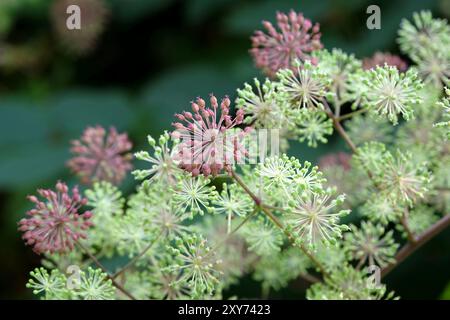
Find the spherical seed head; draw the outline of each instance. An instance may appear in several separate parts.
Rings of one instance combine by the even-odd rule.
[[[397,68],[400,72],[405,72],[408,68],[408,66],[406,62],[401,58],[399,56],[388,53],[376,52],[373,56],[369,58],[365,58],[363,61],[363,68],[366,70],[372,69],[378,66],[382,67],[386,64],[389,66],[393,66]]]
[[[38,189],[38,195],[45,200],[41,201],[37,196],[29,196],[28,199],[36,206],[27,212],[28,218],[22,219],[19,223],[19,230],[25,233],[21,236],[25,241],[27,245],[33,246],[33,250],[38,254],[47,252],[54,253],[64,253],[72,250],[77,240],[87,236],[85,232],[92,224],[89,219],[92,217],[91,211],[87,211],[82,214],[79,213],[80,208],[88,201],[80,195],[77,187],[73,187],[71,195],[66,184],[62,182],[57,182],[55,191],[48,189]]]
[[[311,53],[324,47],[320,41],[321,34],[319,31],[320,27],[317,23],[313,26],[310,20],[305,18],[302,13],[297,13],[291,10],[288,15],[280,12],[276,15],[278,30],[269,22],[265,21],[262,23],[268,33],[259,30],[255,32],[251,38],[253,47],[250,52],[254,59],[256,66],[272,77],[279,69],[288,68],[295,71],[293,64],[294,60],[298,59],[302,61],[310,60],[315,64],[315,59],[311,57]]]
[[[98,126],[94,127],[88,127],[84,132],[80,140],[73,141],[71,151],[75,156],[68,161],[68,165],[72,171],[78,175],[83,183],[91,184],[95,181],[107,181],[117,185],[124,179],[127,172],[132,169],[131,160],[132,156],[128,151],[132,149],[132,144],[125,133],[119,134],[114,127],[110,127],[108,135],[104,128]]]
[[[191,103],[193,114],[186,116],[187,112],[175,116],[181,122],[173,123],[175,130],[171,135],[181,140],[174,158],[182,169],[192,173],[193,177],[202,174],[205,176],[220,174],[223,170],[231,171],[231,166],[236,163],[242,163],[249,154],[242,142],[243,138],[249,131],[248,129],[240,130],[234,127],[243,123],[244,115],[243,110],[238,110],[235,118],[230,115],[230,101],[228,97],[223,98],[219,105],[216,96],[210,95],[210,108],[206,107],[205,101],[198,97],[196,101]]]

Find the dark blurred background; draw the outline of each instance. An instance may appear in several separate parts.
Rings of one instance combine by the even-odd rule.
[[[395,38],[401,19],[410,17],[415,10],[430,9],[438,17],[450,17],[450,0],[407,0],[385,1],[343,0],[280,0],[276,1],[200,0],[178,1],[174,0],[0,0],[0,299],[32,298],[25,286],[29,271],[39,264],[39,257],[23,244],[17,231],[17,222],[30,207],[25,197],[39,187],[52,187],[58,178],[73,184],[77,183],[65,166],[69,153],[69,140],[79,137],[86,126],[100,124],[106,126],[112,125],[130,134],[137,150],[145,148],[146,134],[157,135],[169,129],[173,113],[189,107],[189,101],[198,96],[206,96],[212,92],[219,96],[227,94],[234,98],[236,88],[255,77],[263,77],[254,67],[248,52],[251,32],[261,28],[261,20],[274,21],[275,11],[300,10],[314,22],[320,22],[323,42],[326,48],[338,47],[361,58],[372,55],[377,50],[398,53]],[[450,298],[450,262],[450,234],[449,230],[425,246],[386,278],[387,285],[403,298]],[[85,18],[90,27],[81,37],[65,30],[67,4],[81,3],[88,9]],[[304,160],[316,161],[320,155],[344,148],[339,139],[332,139],[330,144],[314,149],[293,142],[290,153]],[[367,30],[366,25],[366,7],[377,3],[381,8],[381,30]],[[249,278],[232,290],[244,297],[258,297],[258,286]],[[300,298],[304,289],[302,283],[293,283],[287,290],[273,293],[275,298]],[[122,187],[130,192],[134,183],[130,177]]]

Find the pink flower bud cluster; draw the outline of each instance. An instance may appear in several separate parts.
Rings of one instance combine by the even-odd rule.
[[[78,175],[83,183],[90,184],[95,181],[107,181],[117,185],[125,178],[126,174],[132,167],[131,162],[132,156],[128,151],[132,149],[132,144],[125,133],[119,134],[113,126],[109,130],[108,136],[106,130],[99,126],[95,127],[88,127],[84,132],[80,140],[73,141],[71,151],[75,156],[68,161],[68,165],[74,173]]]
[[[61,253],[67,252],[73,249],[75,242],[82,238],[86,238],[86,231],[92,224],[89,220],[92,216],[91,211],[86,211],[83,215],[78,212],[81,207],[86,204],[87,199],[81,197],[76,186],[72,191],[72,195],[69,195],[68,187],[65,183],[59,182],[56,185],[56,192],[48,189],[41,189],[37,192],[46,201],[41,201],[35,196],[28,196],[29,200],[36,206],[27,212],[28,218],[23,218],[19,223],[19,230],[23,232],[23,238],[27,245],[33,246],[33,250],[38,254],[48,252],[52,253],[56,252]]]
[[[313,64],[317,63],[316,58],[311,57],[311,53],[324,47],[320,41],[321,33],[319,32],[320,28],[318,22],[313,26],[312,22],[304,17],[302,13],[297,13],[291,9],[288,15],[278,12],[276,16],[279,32],[269,21],[264,21],[263,25],[267,31],[267,33],[257,30],[251,38],[253,47],[250,52],[254,59],[256,66],[261,69],[272,78],[279,69],[287,68],[296,71],[293,61],[297,59],[301,61],[310,60]]]
[[[189,172],[194,176],[201,174],[206,176],[219,174],[224,170],[231,171],[231,165],[235,163],[242,163],[247,156],[248,152],[242,142],[245,135],[250,130],[250,126],[244,130],[231,130],[235,127],[243,123],[244,115],[244,111],[240,108],[234,118],[230,115],[230,99],[226,96],[219,105],[216,97],[211,94],[210,99],[211,108],[206,107],[205,101],[201,98],[197,98],[196,101],[191,103],[192,112],[185,112],[175,115],[178,121],[172,124],[176,130],[171,134],[176,138],[181,140],[175,155],[175,159],[181,168]]]
[[[386,64],[390,66],[394,66],[401,72],[405,72],[408,68],[408,66],[406,62],[402,59],[399,56],[388,53],[377,52],[370,58],[365,58],[363,61],[363,69],[368,70],[375,68],[377,66],[383,67]]]

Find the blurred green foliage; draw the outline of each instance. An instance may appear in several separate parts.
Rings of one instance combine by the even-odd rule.
[[[229,95],[234,99],[235,89],[256,76],[263,77],[254,67],[248,52],[252,31],[260,29],[262,19],[274,21],[276,11],[299,10],[313,20],[321,23],[322,39],[327,48],[338,47],[361,58],[373,54],[376,50],[397,52],[395,39],[400,20],[421,9],[431,9],[439,16],[450,15],[449,1],[419,0],[376,1],[356,0],[246,0],[242,1],[234,0],[102,0],[109,9],[107,21],[92,50],[83,56],[74,55],[55,35],[50,12],[54,0],[0,0],[0,9],[0,258],[0,298],[19,298],[30,297],[24,286],[28,272],[37,264],[39,258],[24,246],[15,225],[29,207],[24,197],[39,187],[54,185],[55,180],[62,179],[74,184],[75,180],[69,174],[64,162],[70,157],[68,150],[70,140],[78,137],[86,126],[100,124],[106,126],[114,125],[121,131],[129,132],[137,150],[144,148],[147,134],[155,135],[169,129],[173,114],[189,106],[189,102],[197,96],[205,96],[212,92],[218,96]],[[400,288],[398,294],[403,297],[450,298],[450,288],[441,296],[446,281],[450,279],[450,254],[443,256],[439,244],[450,239],[448,232],[428,245],[390,276],[393,286]],[[314,149],[293,142],[292,154],[303,160],[317,161],[319,155],[343,148],[343,144],[336,139],[325,147]],[[378,4],[381,8],[382,29],[371,31],[366,28],[366,7],[371,4]],[[280,297],[295,298],[297,290],[303,290],[301,284],[295,284],[288,291],[279,293]],[[244,280],[241,291],[251,297],[251,286]],[[134,185],[131,178],[125,184],[129,191]],[[410,278],[415,275],[413,285]]]

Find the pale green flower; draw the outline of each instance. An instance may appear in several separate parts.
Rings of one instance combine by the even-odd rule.
[[[388,152],[382,164],[382,174],[375,179],[379,182],[379,187],[385,192],[385,196],[393,201],[402,204],[406,204],[410,206],[418,200],[418,199],[423,198],[429,189],[429,184],[431,181],[431,175],[427,167],[426,163],[419,164],[413,163],[412,153],[403,153],[398,150],[395,157]]]
[[[446,135],[449,140],[450,138],[450,90],[449,88],[445,88],[446,97],[442,98],[442,100],[437,104],[438,106],[443,108],[444,111],[443,115],[445,120],[449,119],[448,121],[444,121],[436,124],[436,126],[446,128]]]
[[[157,180],[171,184],[175,183],[177,177],[181,171],[174,160],[174,155],[176,151],[177,140],[172,138],[166,130],[159,138],[158,143],[150,136],[148,136],[148,142],[153,151],[153,155],[151,155],[146,151],[140,151],[134,154],[136,158],[150,163],[151,167],[150,169],[136,170],[132,172],[136,179],[141,180],[146,179],[148,176],[150,182]]]
[[[25,286],[33,290],[33,294],[37,295],[41,295],[41,299],[52,300],[67,299],[69,296],[66,286],[66,280],[65,276],[56,269],[51,270],[50,275],[46,269],[41,267],[42,268],[37,268],[33,271],[30,272],[31,277]]]
[[[417,77],[417,73],[411,69],[404,73],[399,72],[395,66],[387,66],[381,67],[377,66],[376,68],[366,71],[367,78],[361,79],[367,87],[367,91],[364,94],[363,104],[374,112],[381,116],[384,116],[395,125],[398,123],[398,116],[400,115],[406,120],[410,120],[413,116],[413,106],[421,102],[421,98],[418,92],[423,86]]]
[[[248,245],[248,249],[253,252],[260,256],[269,256],[275,253],[280,251],[280,248],[283,242],[283,235],[278,227],[271,222],[261,218],[248,222],[243,228],[242,234],[246,241]]]
[[[286,205],[289,200],[304,192],[317,193],[324,192],[323,184],[325,180],[322,175],[317,166],[312,166],[311,162],[306,162],[302,165],[299,160],[283,154],[283,155],[266,158],[264,162],[258,165],[255,170],[257,176],[261,178],[260,182],[263,186],[265,192],[271,195],[277,195],[277,204]]]
[[[328,117],[326,113],[320,110],[312,109],[301,109],[296,114],[295,120],[296,128],[292,131],[297,135],[300,142],[304,142],[305,140],[308,142],[308,146],[313,147],[317,147],[318,142],[323,143],[327,143],[328,141],[327,137],[333,133],[333,125],[332,120]]]
[[[375,175],[382,175],[383,166],[388,153],[384,144],[379,142],[372,141],[365,143],[360,147],[357,148],[356,154],[352,157],[353,163],[367,173],[368,171]]]
[[[282,69],[277,72],[277,76],[280,80],[279,91],[286,96],[293,108],[322,108],[323,104],[322,100],[327,96],[331,96],[328,90],[331,84],[331,80],[326,73],[312,65],[310,61],[305,61],[304,64],[296,60],[295,65],[297,69],[296,73],[289,69]]]
[[[362,206],[360,211],[364,217],[368,217],[372,221],[376,222],[380,222],[381,224],[386,225],[392,222],[396,223],[399,222],[403,211],[401,206],[399,206],[390,200],[389,198],[377,195],[374,195]]]
[[[349,120],[345,122],[345,127],[349,136],[354,144],[357,146],[359,146],[367,142],[374,141],[385,143],[388,143],[392,141],[393,126],[386,119],[377,117],[372,114],[367,115],[355,115]]]
[[[425,231],[435,223],[439,220],[439,216],[437,216],[434,209],[426,206],[427,205],[420,205],[415,208],[409,211],[407,219],[408,226],[411,232],[415,235],[419,235]],[[402,224],[398,224],[397,229],[402,232],[403,237],[407,239],[407,233]]]
[[[231,221],[234,216],[246,216],[252,210],[253,206],[253,201],[247,194],[242,192],[240,187],[235,184],[229,186],[224,182],[222,190],[218,196],[213,202],[215,206],[215,212],[219,214],[224,214],[227,218],[227,229],[229,233],[231,230]]]
[[[193,177],[185,173],[184,177],[173,190],[173,201],[176,206],[180,208],[180,211],[188,213],[192,217],[198,214],[203,215],[205,211],[209,212],[213,212],[214,208],[212,207],[210,202],[218,197],[214,186],[210,186],[210,179],[206,178],[203,176]]]
[[[351,231],[345,234],[345,250],[349,253],[351,258],[358,261],[358,265],[361,266],[366,264],[370,265],[376,265],[380,267],[384,267],[395,262],[394,257],[399,246],[393,239],[393,231],[391,230],[385,233],[385,228],[380,225],[375,225],[370,222],[366,222],[362,221],[360,229],[354,225],[350,225]]]
[[[92,211],[93,215],[92,220],[94,225],[87,240],[90,246],[98,250],[103,254],[111,258],[115,251],[114,233],[115,229],[115,217],[123,214],[123,208],[125,201],[119,189],[115,186],[108,182],[103,181],[101,182],[95,182],[91,188],[85,191],[86,198],[88,199],[88,205],[92,207]]]
[[[430,84],[436,87],[442,88],[443,85],[450,85],[450,54],[447,48],[442,51],[442,44],[435,44],[425,49],[420,49],[418,52],[411,55],[411,59],[415,62],[418,74],[425,84]]]
[[[276,88],[276,84],[268,79],[266,79],[262,85],[259,80],[254,78],[255,91],[249,83],[244,83],[244,89],[237,89],[238,97],[236,100],[236,106],[240,109],[244,110],[246,116],[243,121],[247,124],[253,124],[254,127],[267,129],[274,128],[281,129],[286,121],[284,113],[287,108],[286,100],[281,98]]]
[[[77,291],[81,298],[85,300],[110,300],[114,299],[115,292],[115,288],[113,287],[112,282],[108,277],[106,273],[104,273],[99,269],[94,269],[89,266],[87,272],[81,270],[80,287]]]
[[[342,232],[349,229],[347,226],[340,223],[340,218],[349,214],[351,210],[341,210],[334,208],[341,206],[346,196],[340,195],[334,199],[331,198],[331,192],[327,191],[325,194],[308,194],[300,196],[289,204],[289,210],[284,217],[288,227],[292,232],[296,239],[303,243],[313,246],[321,242],[325,244],[331,244],[336,242],[336,240],[342,237]]]
[[[403,52],[410,55],[416,53],[422,49],[426,49],[433,45],[438,44],[442,46],[449,45],[450,43],[450,27],[445,19],[433,18],[431,11],[422,11],[413,14],[413,23],[406,19],[403,19],[400,26],[398,41],[400,47]]]
[[[324,282],[313,284],[307,291],[307,299],[312,300],[368,300],[395,299],[393,292],[388,292],[385,285],[374,283],[375,281],[366,270],[357,270],[349,265],[344,265],[339,268],[334,269],[330,276],[326,278]]]
[[[331,52],[325,49],[313,52],[313,54],[318,60],[317,68],[326,74],[332,79],[331,89],[334,94],[332,101],[335,106],[340,105],[350,100],[349,97],[350,82],[348,80],[349,75],[354,73],[361,69],[362,65],[361,61],[355,58],[353,54],[347,54],[339,49],[333,48]]]
[[[177,260],[171,265],[167,269],[172,272],[181,272],[180,278],[174,281],[173,285],[180,283],[184,283],[193,290],[194,297],[200,297],[204,294],[213,295],[215,291],[219,289],[221,273],[218,269],[221,261],[211,249],[208,245],[207,240],[196,234],[195,234],[176,239],[175,243],[176,247],[169,247],[169,251],[174,255]]]
[[[126,254],[130,257],[140,254],[149,243],[154,240],[158,232],[155,228],[157,226],[151,224],[137,216],[133,214],[128,214],[115,221],[115,229],[114,238],[117,243],[116,248],[120,254]]]

